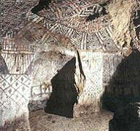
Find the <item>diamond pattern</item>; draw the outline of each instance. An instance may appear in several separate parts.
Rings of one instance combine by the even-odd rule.
[[[15,91],[15,90],[9,87],[10,88],[7,88],[4,92],[4,94],[8,97],[10,97]]]
[[[0,109],[4,110],[9,109],[9,111],[11,107],[16,104],[17,107],[21,107],[23,105],[28,102],[30,93],[30,87],[31,83],[29,78],[27,77],[29,76],[23,75],[1,75],[0,78],[1,85],[0,88],[0,95],[1,93],[0,100]],[[12,105],[9,103],[13,103]]]
[[[11,97],[17,104],[19,101],[22,97],[22,96],[19,92],[15,91]]]
[[[2,89],[5,90],[11,85],[5,81],[3,81],[1,85],[2,85]]]

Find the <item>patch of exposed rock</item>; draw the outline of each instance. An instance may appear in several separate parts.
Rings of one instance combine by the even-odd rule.
[[[108,6],[108,10],[111,20],[111,22],[113,26],[113,31],[112,36],[117,46],[121,48],[124,48],[124,53],[126,48],[128,49],[126,50],[131,50],[132,44],[136,43],[137,35],[136,37],[135,26],[133,23],[134,16],[134,12],[138,12],[137,11],[140,5],[139,1],[135,0],[114,0],[114,2],[111,2]],[[139,17],[138,15],[137,17]]]

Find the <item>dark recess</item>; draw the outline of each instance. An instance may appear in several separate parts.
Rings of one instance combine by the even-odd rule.
[[[100,17],[101,16],[106,15],[107,14],[106,9],[105,7],[102,7],[102,11],[100,12],[98,11],[94,11],[95,13],[89,15],[86,19],[87,22],[90,21],[94,20]],[[96,10],[96,8],[94,9]]]
[[[139,51],[135,49],[127,58],[123,59],[121,63],[118,66],[115,73],[114,74],[112,78],[109,83],[109,84],[106,88],[104,94],[102,98],[102,102],[103,108],[108,110],[114,112],[119,109],[119,108],[124,107],[130,103],[137,102],[139,102],[140,100],[140,53]]]
[[[67,63],[65,65],[53,78],[51,81],[52,85],[52,93],[46,105],[45,112],[58,115],[63,116],[70,118],[74,117],[73,116],[73,107],[76,102],[77,104],[77,97],[78,93],[74,85],[75,81],[74,79],[75,67],[76,69],[75,65],[76,59],[74,58]]]
[[[31,10],[32,13],[36,14],[40,11],[45,8],[48,8],[50,3],[51,3],[51,0],[40,0],[38,4],[39,5],[37,5],[33,8]]]
[[[138,39],[140,40],[140,11],[139,9],[136,13],[135,11],[134,20],[133,18],[133,23],[135,27],[136,34]]]
[[[112,120],[109,121],[109,131],[140,131],[140,120],[139,115],[140,103],[131,103],[127,105],[128,106],[123,107],[116,111],[114,115]]]
[[[133,21],[135,26],[136,26],[140,25],[140,10],[139,10],[135,13]]]

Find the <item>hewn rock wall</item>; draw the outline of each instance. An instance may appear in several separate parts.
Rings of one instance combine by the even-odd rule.
[[[132,22],[131,20],[133,16],[133,14],[135,10],[138,6],[138,1],[136,0],[128,0],[124,1],[122,0],[118,0],[110,4],[108,9],[109,13],[110,16],[112,20],[112,24],[114,29],[112,35],[114,40],[117,46],[118,45],[121,49],[121,47],[125,47],[129,48],[130,46],[131,41],[134,39],[132,35],[131,35],[133,31]]]

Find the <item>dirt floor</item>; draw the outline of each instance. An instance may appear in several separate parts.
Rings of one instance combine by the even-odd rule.
[[[109,131],[109,121],[112,119],[113,115],[112,113],[104,111],[102,113],[98,114],[93,114],[89,116],[77,118],[68,118],[46,113],[42,110],[38,110],[40,111],[30,112],[30,121],[31,131]]]

